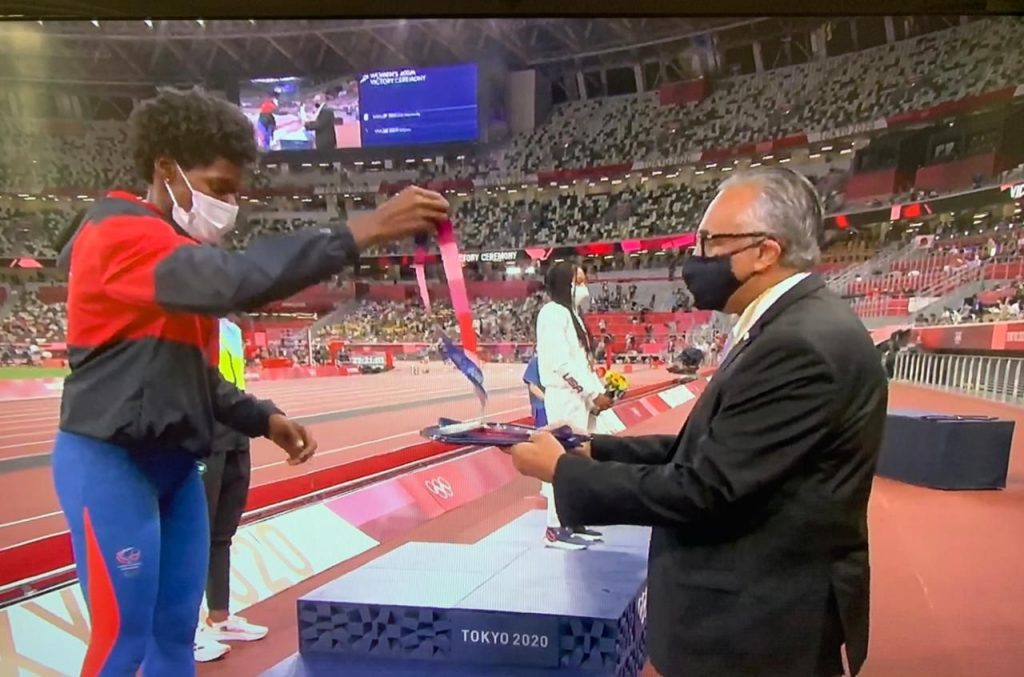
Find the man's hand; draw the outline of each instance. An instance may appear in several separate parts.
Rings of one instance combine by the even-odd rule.
[[[280,414],[275,414],[270,417],[268,438],[289,455],[288,465],[297,465],[308,461],[313,455],[318,445],[309,432],[301,425]]]
[[[550,422],[544,427],[540,431],[552,431],[560,428],[569,427],[572,431],[578,435],[587,436],[591,435],[588,431],[580,428],[567,422]],[[569,454],[591,458],[591,441],[586,441],[581,446],[566,450]]]
[[[351,218],[348,226],[358,248],[362,251],[369,246],[383,244],[405,239],[419,233],[432,231],[440,221],[448,218],[449,203],[443,196],[436,192],[413,186],[409,186],[382,204],[371,214]]]
[[[541,430],[533,434],[529,442],[520,443],[504,450],[511,455],[515,467],[521,474],[550,483],[553,479],[557,462],[562,455],[566,453],[561,444],[550,432]]]

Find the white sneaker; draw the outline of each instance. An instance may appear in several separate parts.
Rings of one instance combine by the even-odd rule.
[[[218,642],[231,641],[255,641],[264,638],[268,632],[268,628],[250,623],[245,619],[239,616],[231,615],[226,621],[219,623],[212,623],[207,619],[202,630],[204,635]]]
[[[194,661],[201,663],[215,661],[220,659],[230,652],[231,647],[216,641],[207,636],[201,631],[196,634],[194,642]]]

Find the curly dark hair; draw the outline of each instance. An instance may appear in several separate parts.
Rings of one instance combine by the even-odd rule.
[[[169,88],[160,90],[157,96],[142,102],[133,111],[129,120],[128,142],[137,173],[148,183],[152,182],[155,161],[159,156],[164,155],[174,158],[184,170],[210,165],[220,157],[243,167],[256,161],[258,153],[252,124],[237,106],[198,87],[185,90]]]

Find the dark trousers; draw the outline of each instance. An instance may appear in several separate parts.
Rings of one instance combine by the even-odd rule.
[[[209,514],[211,546],[206,591],[207,605],[210,610],[229,611],[230,579],[230,545],[239,525],[244,509],[250,484],[251,464],[249,449],[212,454],[206,461],[206,471],[203,475]]]

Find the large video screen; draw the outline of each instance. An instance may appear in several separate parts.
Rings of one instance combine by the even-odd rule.
[[[253,123],[258,144],[262,151],[357,148],[361,145],[358,85],[354,78],[348,77],[326,82],[317,82],[309,79],[292,77],[284,78],[248,80],[239,85],[239,102],[243,111]]]
[[[475,63],[450,66],[376,71],[359,76],[359,85],[362,143],[363,147],[474,141],[478,139],[478,75]]]

